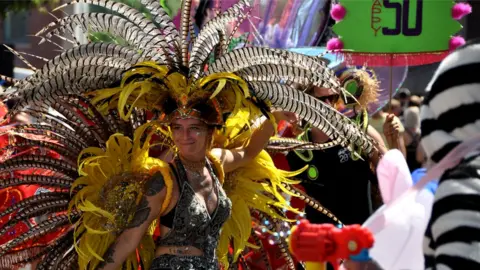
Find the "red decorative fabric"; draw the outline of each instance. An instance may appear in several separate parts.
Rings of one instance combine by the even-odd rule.
[[[420,53],[398,54],[383,54],[361,53],[355,53],[343,52],[341,53],[345,60],[347,64],[352,65],[363,65],[371,67],[382,66],[412,66],[425,65],[439,62],[443,60],[449,53],[448,51],[443,51],[439,52]]]
[[[278,270],[289,269],[287,261],[282,255],[279,245],[270,243],[268,234],[259,234],[258,236],[268,257],[268,261],[272,268]],[[245,256],[245,260],[249,268],[253,270],[262,270],[267,269],[264,259],[261,253],[257,251],[251,251]],[[271,156],[276,166],[279,169],[289,171],[290,169],[286,156],[282,153],[278,153]],[[292,126],[291,124],[285,121],[280,121],[278,124],[278,135],[284,137],[294,137]],[[297,198],[292,197],[290,201],[292,207],[296,208],[303,211],[305,207],[305,202]],[[287,212],[287,217],[291,219],[297,219],[297,214],[291,212]],[[295,186],[303,191],[305,189],[300,185]],[[251,238],[249,243],[255,244],[254,240]],[[295,266],[297,262],[293,257]]]
[[[56,189],[44,187],[36,185],[22,185],[0,189],[0,213],[4,212],[7,208],[20,201],[30,197],[41,193],[54,191]],[[23,140],[21,137],[5,134],[0,136],[0,162],[8,158],[27,154],[30,155],[42,155],[60,159],[61,157],[58,153],[51,151],[46,151],[37,147],[19,148],[13,147],[7,148],[12,143],[17,143]],[[18,246],[9,254],[5,255],[3,259],[15,260],[15,255],[21,258],[27,254],[33,254],[39,251],[38,247],[42,247],[47,246],[65,232],[66,228],[61,228],[55,232],[34,240],[28,241]],[[49,217],[45,215],[40,217],[30,219],[18,223],[4,234],[0,236],[0,246],[14,238],[27,232],[32,227],[48,218]],[[29,169],[25,170],[18,170],[12,171],[7,174],[0,175],[0,179],[8,178],[12,176],[16,178],[21,178],[25,175],[52,175],[52,172],[44,169]],[[18,212],[15,212],[0,218],[0,228],[14,216]],[[7,112],[6,106],[0,102],[0,119],[2,119]],[[0,126],[4,131],[9,122],[8,118]]]

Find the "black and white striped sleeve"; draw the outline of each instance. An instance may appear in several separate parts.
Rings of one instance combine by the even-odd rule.
[[[480,269],[480,157],[476,156],[463,163],[452,170],[446,172],[440,180],[440,183],[435,195],[435,201],[433,206],[431,218],[426,233],[426,238],[424,244],[425,261],[426,269]]]

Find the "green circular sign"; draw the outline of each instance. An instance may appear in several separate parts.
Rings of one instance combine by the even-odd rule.
[[[315,180],[317,179],[319,174],[318,170],[314,165],[310,165],[307,171],[308,178],[311,180]]]

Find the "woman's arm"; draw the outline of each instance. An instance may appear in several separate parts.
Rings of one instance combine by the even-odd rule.
[[[231,172],[244,165],[256,157],[266,146],[271,136],[275,134],[274,126],[270,120],[264,119],[262,124],[258,128],[253,131],[251,139],[249,143],[246,147],[237,149],[230,150],[217,148],[213,149],[211,153],[216,157],[219,158],[223,166],[225,173]]]
[[[425,162],[425,153],[422,146],[420,145],[422,144],[418,144],[416,152],[416,161],[421,164],[422,164],[422,167]]]
[[[409,145],[411,142],[412,144],[412,142],[414,138],[412,138],[410,134],[407,132],[403,132],[403,137],[404,143],[405,145]]]
[[[371,126],[368,126],[367,130],[367,134],[373,139],[377,142],[377,148],[378,148],[373,154],[371,158],[371,161],[375,169],[381,157],[388,151],[387,147],[386,147],[383,139],[380,134],[376,129]]]
[[[134,217],[130,225],[119,236],[106,252],[103,257],[104,261],[99,264],[98,269],[109,270],[109,269],[114,270],[118,269],[128,257],[137,248],[150,225],[160,214],[162,204],[166,195],[166,190],[163,176],[159,173],[156,173],[146,184],[146,191],[141,201],[138,206]]]

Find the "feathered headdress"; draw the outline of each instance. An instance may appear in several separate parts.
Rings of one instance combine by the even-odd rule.
[[[238,94],[267,102],[271,106],[293,111],[345,146],[349,138],[370,153],[373,145],[366,136],[346,126],[343,116],[324,104],[295,89],[292,85],[297,85],[305,89],[311,86],[329,88],[341,93],[342,88],[335,74],[317,57],[311,57],[283,50],[258,47],[244,47],[227,52],[228,44],[232,36],[226,33],[226,24],[232,22],[240,23],[247,17],[250,7],[247,1],[242,0],[206,23],[197,36],[193,37],[190,13],[191,1],[182,2],[180,33],[175,27],[166,13],[155,0],[141,0],[151,15],[151,21],[141,13],[124,4],[105,0],[78,0],[70,3],[88,3],[104,7],[117,14],[87,13],[67,16],[39,31],[37,35],[48,41],[54,36],[73,31],[76,25],[92,31],[108,32],[124,41],[124,45],[93,43],[77,46],[60,54],[31,76],[15,84],[17,101],[9,112],[15,113],[29,104],[47,105],[60,96],[81,95],[100,89],[109,88],[120,81],[122,86],[98,93],[94,102],[102,102],[110,107],[120,106],[120,115],[125,119],[134,108],[146,108],[160,112],[164,109],[161,101],[168,96],[177,101],[185,94],[187,100],[198,95],[199,89],[212,99],[223,90],[236,89]],[[209,58],[213,53],[215,61],[207,66]]]

